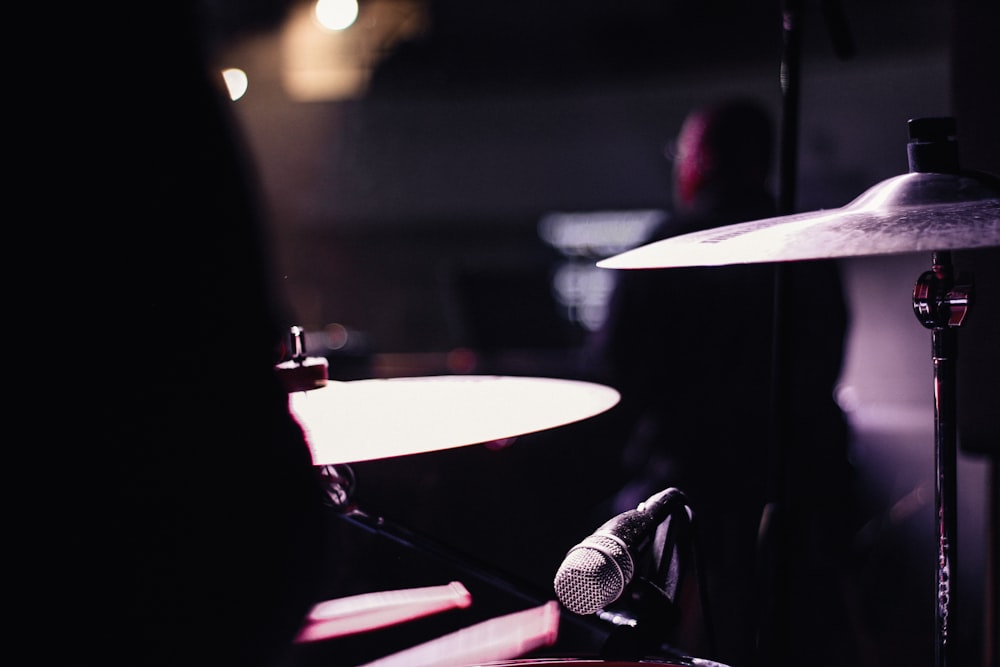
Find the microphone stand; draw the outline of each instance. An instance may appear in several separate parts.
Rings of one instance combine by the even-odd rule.
[[[784,351],[788,328],[788,316],[784,307],[787,290],[787,269],[781,262],[773,265],[773,279],[770,417],[770,449],[768,453],[767,499],[762,515],[758,536],[758,581],[762,598],[757,630],[757,667],[782,667],[787,664],[787,657],[781,649],[783,637],[787,637],[788,591],[784,574],[787,570],[787,464],[789,441],[785,420],[788,405],[789,361]],[[779,82],[782,94],[782,120],[780,128],[778,215],[794,212],[796,195],[797,141],[799,122],[799,88],[801,51],[801,0],[782,0],[782,58]]]

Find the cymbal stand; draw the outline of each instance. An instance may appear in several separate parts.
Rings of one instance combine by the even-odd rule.
[[[402,546],[425,554],[474,576],[496,588],[535,605],[544,603],[552,597],[538,591],[530,591],[527,585],[514,584],[508,578],[465,556],[453,552],[445,547],[381,517],[372,515],[360,508],[353,498],[353,492],[356,482],[355,475],[352,468],[344,463],[319,466],[319,472],[325,484],[328,505],[333,508],[342,519],[366,531],[386,538]]]
[[[957,557],[957,453],[956,386],[957,327],[961,326],[972,302],[972,284],[956,284],[949,251],[933,253],[932,269],[922,274],[915,284],[913,295],[913,310],[918,319],[932,334],[935,437],[935,499],[938,547],[935,628],[936,635],[935,654],[937,667],[955,666],[954,641],[950,641],[949,630],[955,624],[950,612],[953,591],[957,591],[955,580]],[[961,276],[958,282],[962,283],[967,279]]]
[[[328,464],[317,467],[327,495],[327,503],[340,519],[366,532],[386,539],[410,551],[422,554],[515,598],[523,601],[533,607],[545,604],[552,599],[552,595],[525,582],[517,581],[512,577],[468,556],[381,517],[370,514],[361,509],[354,499],[356,477],[352,467],[346,464]],[[608,620],[595,617],[584,617],[560,612],[560,623],[570,623],[578,627],[593,643],[602,644],[614,627]]]
[[[934,398],[935,501],[938,549],[936,581],[935,628],[935,655],[937,667],[952,667],[957,664],[954,637],[948,633],[956,624],[951,612],[952,592],[958,590],[955,582],[957,570],[957,457],[956,380],[957,328],[961,326],[972,304],[973,290],[971,276],[955,275],[950,251],[935,251],[932,256],[932,267],[918,278],[913,289],[913,309],[918,321],[932,332],[933,389]],[[909,122],[910,140],[907,147],[910,172],[960,173],[955,119],[950,117],[914,119]]]
[[[529,591],[527,585],[516,585],[503,576],[450,551],[380,517],[371,516],[359,508],[353,498],[357,482],[353,468],[345,463],[316,466],[329,506],[335,509],[340,517],[365,530],[387,538],[405,547],[422,552],[470,574],[500,590],[527,601],[536,606],[548,601],[550,596],[539,592]],[[325,358],[308,356],[306,349],[304,329],[292,325],[277,352],[280,362],[274,366],[277,374],[287,392],[309,391],[325,386],[328,380],[328,363]]]
[[[757,660],[760,667],[783,667],[791,662],[784,643],[790,621],[789,584],[786,577],[788,552],[788,461],[791,444],[785,420],[788,410],[790,386],[789,371],[791,361],[784,351],[790,323],[785,305],[790,277],[787,268],[780,262],[773,265],[773,285],[770,406],[770,441],[768,459],[767,497],[760,521],[758,551],[758,577],[763,596],[757,622]],[[779,81],[781,93],[777,209],[779,216],[794,213],[797,191],[802,45],[802,20],[803,0],[781,0],[781,56]],[[840,0],[821,0],[820,6],[837,58],[848,59],[854,56],[854,42]]]

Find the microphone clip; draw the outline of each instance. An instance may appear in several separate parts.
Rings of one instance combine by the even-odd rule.
[[[637,660],[650,655],[670,653],[669,644],[666,640],[680,622],[682,614],[682,586],[690,580],[689,574],[694,566],[693,516],[684,496],[675,489],[670,489],[678,494],[670,498],[673,502],[667,515],[657,528],[647,548],[641,552],[636,564],[636,574],[614,605],[609,605],[608,613],[626,615],[634,621],[614,629],[603,645],[601,655],[603,659],[624,660]]]

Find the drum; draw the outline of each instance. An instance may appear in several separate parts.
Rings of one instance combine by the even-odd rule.
[[[477,667],[656,667],[728,667],[725,665],[714,661],[695,658],[683,658],[676,662],[664,662],[651,660],[629,661],[607,660],[593,658],[587,659],[550,657],[552,658],[539,658],[517,659],[483,663],[474,666]]]
[[[525,656],[556,643],[560,614],[559,604],[553,600],[535,607],[490,619],[367,663],[361,667],[436,667],[444,665],[451,667],[654,667],[727,667],[716,663],[683,656],[669,662],[655,661],[622,661],[593,658],[514,658],[510,656]]]

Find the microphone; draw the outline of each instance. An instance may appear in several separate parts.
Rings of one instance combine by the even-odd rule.
[[[686,498],[680,490],[672,487],[655,494],[631,510],[621,513],[603,524],[592,534],[569,550],[556,574],[554,582],[555,593],[562,604],[572,612],[581,615],[596,613],[619,598],[635,573],[635,562],[656,532],[657,527],[671,514],[674,505],[679,502],[686,506]]]

